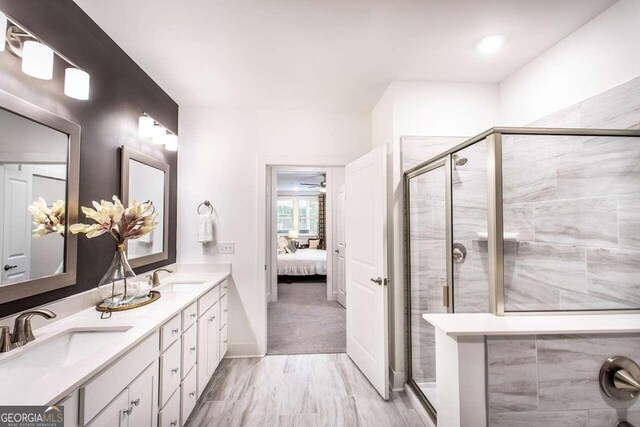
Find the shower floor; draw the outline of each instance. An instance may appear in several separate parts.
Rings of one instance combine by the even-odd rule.
[[[433,407],[433,408],[437,410],[437,391],[435,382],[425,382],[421,383],[416,383],[422,392],[426,397]]]

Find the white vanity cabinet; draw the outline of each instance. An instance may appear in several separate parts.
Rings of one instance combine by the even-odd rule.
[[[157,396],[157,389],[158,369],[157,362],[154,362],[126,388],[118,394],[114,400],[110,403],[95,417],[86,425],[89,427],[131,427],[146,426],[155,427],[157,424],[157,406],[156,402]]]
[[[227,344],[227,281],[223,280],[177,313],[167,313],[168,319],[114,362],[89,379],[79,388],[59,402],[65,406],[65,426],[74,427],[179,427],[185,424],[200,397],[226,352]]]

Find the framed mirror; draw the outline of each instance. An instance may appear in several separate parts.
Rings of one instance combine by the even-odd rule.
[[[5,92],[0,91],[0,304],[76,284],[77,236],[68,232],[68,225],[77,222],[80,149],[80,126]]]
[[[168,259],[168,243],[169,181],[170,166],[165,163],[147,155],[123,146],[121,150],[121,195],[123,204],[127,206],[132,199],[141,202],[152,201],[158,215],[156,220],[159,224],[152,232],[139,239],[129,240],[127,244],[127,255],[130,265],[134,268],[139,267]]]

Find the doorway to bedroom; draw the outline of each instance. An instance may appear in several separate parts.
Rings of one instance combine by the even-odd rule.
[[[296,354],[341,353],[346,351],[346,316],[344,292],[344,229],[343,225],[344,179],[344,168],[288,167],[274,167],[271,174],[270,192],[271,206],[270,256],[271,264],[269,301],[267,309],[267,354]]]

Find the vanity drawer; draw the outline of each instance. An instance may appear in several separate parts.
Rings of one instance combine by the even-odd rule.
[[[204,295],[198,299],[198,315],[201,316],[211,307],[212,307],[215,302],[219,300],[220,296],[220,285],[217,285],[212,289]]]
[[[159,335],[157,331],[141,343],[129,351],[116,362],[96,376],[80,389],[81,425],[84,425],[98,414],[116,396],[123,390],[158,357],[159,341]]]
[[[220,286],[220,295],[226,295],[228,290],[228,280],[226,279],[222,281],[219,286]]]
[[[220,328],[221,328],[227,324],[227,315],[228,311],[227,306],[227,295],[224,295],[220,300],[220,322],[219,324]]]
[[[191,368],[195,365],[197,357],[197,326],[193,325],[183,334],[182,341],[182,373],[183,377],[188,373]]]
[[[182,311],[182,329],[187,330],[190,326],[196,322],[197,318],[197,302],[195,302]]]
[[[225,325],[220,331],[219,337],[220,341],[219,346],[219,361],[222,361],[227,351],[228,346],[227,339],[227,326]]]
[[[161,350],[164,351],[177,339],[180,337],[182,330],[181,326],[182,322],[180,314],[178,314],[171,319],[167,322],[161,327]]]
[[[182,405],[181,412],[181,425],[185,425],[188,418],[195,406],[198,398],[197,393],[197,379],[196,368],[191,369],[191,370],[183,381],[181,388]]]
[[[159,427],[178,427],[180,422],[180,392],[176,390],[170,397],[170,398],[166,404],[161,410],[159,414]]]
[[[164,405],[172,394],[179,386],[181,378],[181,371],[180,367],[181,363],[181,341],[179,340],[171,345],[160,358],[160,406]]]

